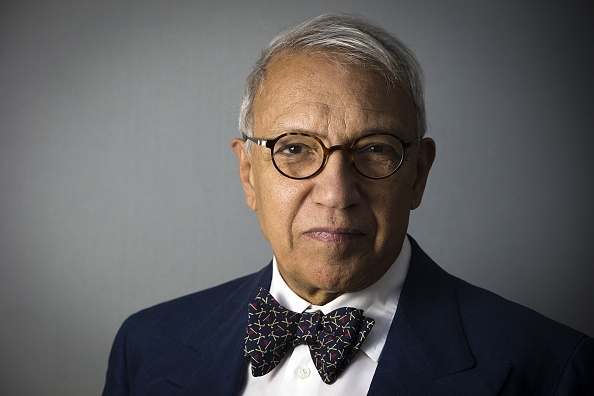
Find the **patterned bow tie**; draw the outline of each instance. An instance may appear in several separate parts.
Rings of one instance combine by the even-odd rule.
[[[256,298],[248,307],[248,324],[244,350],[245,356],[250,358],[253,376],[262,376],[268,373],[277,366],[290,348],[302,344],[307,344],[318,372],[324,382],[328,384],[335,382],[338,374],[345,369],[348,362],[355,356],[372,327],[375,321],[362,315],[363,310],[345,307],[332,311],[325,315],[320,312],[306,313],[298,313],[290,311],[280,305],[265,289],[261,288]]]

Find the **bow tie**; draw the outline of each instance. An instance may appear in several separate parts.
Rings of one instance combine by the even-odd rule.
[[[325,315],[320,312],[298,313],[290,311],[280,305],[265,289],[261,288],[255,299],[248,307],[248,324],[244,350],[245,356],[250,358],[253,376],[262,376],[268,373],[278,365],[290,348],[302,344],[308,344],[313,361],[322,380],[329,385],[336,381],[337,376],[353,358],[358,351],[375,322],[374,320],[363,316],[363,310],[345,307],[332,311]]]

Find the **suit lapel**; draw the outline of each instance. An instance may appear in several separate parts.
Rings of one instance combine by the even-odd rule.
[[[243,355],[244,340],[247,323],[247,305],[256,295],[260,287],[269,287],[271,278],[271,264],[243,283],[240,287],[233,290],[218,302],[213,302],[213,310],[187,336],[173,340],[180,346],[177,355],[179,363],[170,373],[166,381],[173,388],[180,390],[170,394],[189,395],[201,394],[232,395],[238,394],[246,367],[246,360]]]
[[[397,311],[372,382],[369,394],[381,394],[397,391],[402,394],[454,394],[459,395],[468,394],[481,395],[496,394],[511,367],[506,363],[489,366],[477,367],[466,339],[459,313],[455,286],[451,277],[440,268],[424,253],[413,239],[409,237],[413,248],[410,268],[401,294]]]

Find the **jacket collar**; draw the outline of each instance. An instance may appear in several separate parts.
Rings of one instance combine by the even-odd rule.
[[[413,248],[413,254],[409,270],[400,299],[398,311],[402,314],[424,355],[434,377],[439,377],[469,369],[474,366],[474,359],[467,343],[458,308],[458,297],[452,277],[435,264],[425,253],[414,240],[410,237]]]
[[[439,267],[424,253],[414,239],[409,236],[412,249],[411,263],[399,301],[399,305],[374,377],[369,394],[382,394],[391,389],[397,389],[404,394],[466,394],[483,395],[496,394],[510,370],[510,363],[500,362],[478,367],[467,342],[464,329],[459,312],[457,291],[454,278]]]
[[[247,360],[243,358],[243,353],[245,330],[247,326],[247,304],[254,299],[260,287],[269,287],[272,274],[272,265],[270,264],[259,272],[245,280],[233,281],[226,286],[213,289],[218,291],[218,296],[209,296],[212,303],[211,313],[205,317],[187,335],[179,335],[175,337],[175,341],[186,346],[185,351],[190,356],[192,363],[181,367],[169,377],[169,381],[182,385],[184,390],[200,390],[199,394],[234,395],[238,394],[246,367]],[[199,368],[201,372],[195,374],[195,368]],[[180,355],[180,362],[186,360]]]

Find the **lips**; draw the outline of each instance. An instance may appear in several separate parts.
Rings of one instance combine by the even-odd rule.
[[[335,243],[348,242],[361,237],[364,235],[360,230],[349,228],[315,228],[308,231],[303,234],[311,238],[322,242]]]

